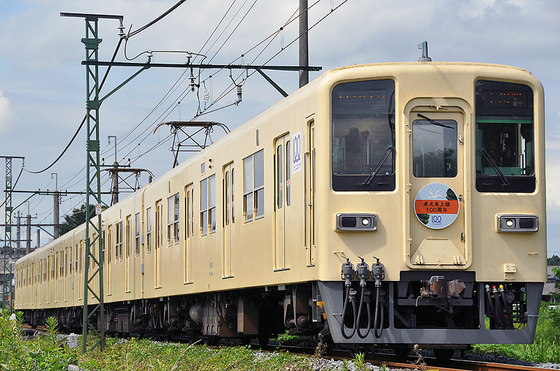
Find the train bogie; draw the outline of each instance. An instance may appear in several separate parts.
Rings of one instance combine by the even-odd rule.
[[[545,271],[544,99],[541,84],[526,71],[514,67],[461,63],[405,63],[353,66],[332,70],[147,186],[103,212],[105,324],[106,331],[118,333],[174,333],[188,338],[267,337],[284,332],[323,335],[337,343],[462,345],[476,343],[525,343],[533,340]],[[77,309],[82,304],[84,228],[79,228],[18,261],[16,270],[22,274],[33,260],[37,271],[17,286],[17,307],[32,316],[56,313],[71,327],[77,325]],[[57,267],[53,276],[50,260]]]

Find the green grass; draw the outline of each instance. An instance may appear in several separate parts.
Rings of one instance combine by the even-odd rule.
[[[22,335],[22,316],[18,315],[15,321],[9,319],[9,313],[3,311],[0,316],[0,371],[37,370],[46,371],[67,369],[68,364],[74,364],[90,370],[120,370],[124,371],[141,370],[199,370],[225,370],[229,371],[244,370],[260,371],[273,370],[307,371],[313,368],[314,357],[295,355],[285,352],[266,353],[253,351],[247,347],[222,347],[215,349],[200,345],[167,343],[135,338],[128,340],[108,338],[105,351],[94,350],[82,355],[81,348],[69,350],[65,340],[59,337],[56,321],[51,318],[47,321],[46,334],[33,341],[26,341]],[[477,353],[489,353],[507,356],[532,362],[549,362],[560,363],[560,309],[550,309],[543,302],[538,322],[535,343],[530,345],[475,345],[473,351]],[[363,354],[359,354],[354,362],[356,370],[365,370]],[[282,334],[278,340],[282,343],[298,342],[302,339]],[[342,369],[350,369],[348,361],[343,364]]]
[[[545,362],[560,363],[560,309],[550,309],[548,303],[541,303],[541,305],[534,344],[515,344],[511,345],[491,344],[475,345],[473,348],[474,353],[488,353],[496,355],[502,355],[530,362]]]

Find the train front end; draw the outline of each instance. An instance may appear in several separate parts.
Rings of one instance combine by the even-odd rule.
[[[419,62],[348,67],[331,72],[324,80],[321,95],[325,121],[316,121],[312,152],[316,196],[313,204],[315,225],[316,257],[320,275],[318,302],[336,343],[420,344],[437,348],[456,347],[479,343],[532,343],[535,333],[543,284],[546,279],[546,258],[543,88],[528,71],[510,67],[480,64]]]

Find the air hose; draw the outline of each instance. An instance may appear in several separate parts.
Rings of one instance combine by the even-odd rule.
[[[381,296],[381,291],[382,285],[381,281],[385,278],[384,266],[380,263],[379,258],[375,257],[376,263],[372,265],[372,273],[375,280],[376,294],[375,304],[374,327],[374,333],[375,337],[379,339],[381,337],[383,330],[383,325],[384,311],[383,302]]]
[[[359,257],[362,261],[357,266],[357,274],[360,280],[360,286],[361,290],[360,301],[357,317],[355,322],[355,326],[357,329],[358,336],[363,339],[367,337],[371,329],[371,317],[370,296],[370,292],[365,285],[367,285],[366,281],[369,277],[370,274],[368,265],[365,262],[363,258]],[[365,334],[361,334],[360,325],[362,314],[363,303],[366,303],[367,317],[367,323],[366,330]]]
[[[357,292],[352,288],[352,280],[355,274],[354,268],[352,264],[349,260],[349,258],[346,258],[346,262],[342,264],[342,269],[341,274],[345,281],[345,287],[346,293],[343,307],[341,325],[341,332],[342,336],[346,339],[350,339],[355,334],[357,326],[357,313],[356,309],[355,296]],[[344,324],[349,301],[350,303],[351,301],[353,317],[352,333],[349,335],[346,334]]]
[[[487,284],[485,284],[486,298],[487,303],[489,306],[492,316],[493,319],[497,322],[498,322],[498,317],[496,311],[496,310],[492,301],[491,292],[490,286]]]
[[[502,298],[503,303],[504,307],[504,311],[505,313],[508,326],[511,329],[513,329],[513,316],[511,308],[507,301],[506,296],[505,290],[503,285],[500,285],[499,288],[500,295]]]

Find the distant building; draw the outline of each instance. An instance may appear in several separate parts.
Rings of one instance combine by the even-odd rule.
[[[542,299],[544,301],[557,303],[559,301],[551,294],[559,294],[560,292],[555,286],[558,279],[554,274],[552,270],[555,266],[547,266],[547,281],[544,285]]]

